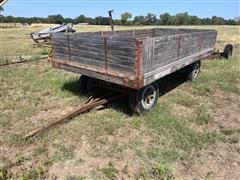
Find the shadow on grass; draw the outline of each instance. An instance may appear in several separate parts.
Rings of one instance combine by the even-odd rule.
[[[186,78],[184,74],[180,71],[178,72],[176,72],[162,78],[157,82],[159,86],[160,97],[164,95],[173,90],[181,85],[186,82]]]
[[[180,72],[175,72],[177,73],[173,73],[157,81],[157,82],[159,86],[160,97],[166,94],[179,86],[185,82],[186,82],[184,75]],[[82,94],[80,90],[79,81],[77,80],[74,81],[71,81],[64,84],[62,87],[63,90],[66,90],[70,92],[74,95],[81,96],[87,96],[85,97],[92,95],[95,97],[103,97],[103,96],[111,91],[113,91],[106,88],[98,88],[96,91],[96,88],[94,94]],[[107,107],[110,107],[116,110],[126,114],[128,115],[132,115],[128,103],[128,95],[127,95],[122,98],[108,105]],[[118,93],[120,92],[115,92]]]
[[[63,90],[64,90],[71,92],[73,95],[82,96],[84,95],[82,93],[81,95],[79,81],[77,80],[73,80],[75,81],[70,81],[64,84],[61,88]]]

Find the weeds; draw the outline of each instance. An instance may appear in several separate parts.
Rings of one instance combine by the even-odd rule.
[[[227,60],[221,59],[223,60],[218,60],[208,61],[204,62],[203,65],[204,73],[203,71],[197,81],[190,83],[191,87],[194,88],[196,94],[205,95],[209,95],[215,92],[216,89],[219,89],[225,92],[230,93],[234,93],[239,94],[240,92],[239,86],[240,82],[240,73],[239,62],[240,64],[239,55],[239,49],[233,49],[236,51],[234,55],[231,59]]]
[[[63,179],[68,180],[82,180],[86,179],[86,177],[80,176],[67,176]]]
[[[156,164],[152,169],[152,175],[157,178],[160,179],[164,180],[165,179],[169,179],[167,180],[174,179],[172,174],[171,171],[171,170],[168,165],[160,163]]]
[[[44,47],[43,46],[41,53],[41,55],[47,55],[49,50],[48,48]]]
[[[205,124],[209,124],[213,119],[213,117],[209,107],[204,105],[202,105],[198,107],[196,111],[196,122],[201,125]]]
[[[55,153],[53,154],[52,159],[54,161],[63,161],[67,160],[75,158],[74,157],[74,151],[75,147],[71,145],[67,146],[63,144],[54,144],[54,146],[56,149]]]
[[[134,151],[138,157],[143,158],[144,158],[145,154],[143,152],[143,148],[142,150],[143,143],[141,139],[140,138],[139,136],[138,138],[130,139],[127,145],[127,147],[128,147],[133,150],[134,150]]]
[[[173,98],[176,103],[179,104],[184,105],[182,106],[190,107],[197,104],[197,99],[195,97],[188,95],[186,95],[178,93],[179,94],[174,94]]]
[[[3,164],[0,168],[0,180],[11,179],[12,175],[11,171],[10,170],[11,166],[12,168],[12,162],[10,161],[6,161],[6,159],[3,163]]]
[[[154,148],[152,147],[148,149],[147,154],[149,158],[156,160],[161,160],[161,161],[170,163],[176,161],[180,159],[183,159],[184,156],[182,151],[164,147],[165,148]]]
[[[26,170],[22,171],[19,175],[19,179],[22,180],[30,180],[30,179],[34,180],[39,178],[43,178],[43,177],[47,170],[42,167],[38,167],[28,170]]]
[[[11,170],[12,168],[20,166],[21,171],[16,173],[17,179],[25,180],[43,178],[46,174],[48,172],[49,166],[53,165],[52,164],[52,162],[47,160],[44,162],[42,166],[35,167],[31,167],[31,169],[24,168],[24,163],[30,159],[27,157],[20,156],[14,161],[5,160],[3,163],[3,166],[0,167],[0,180],[11,179],[16,179],[14,178],[13,178],[13,174]]]
[[[117,153],[120,152],[122,152],[124,147],[123,147],[116,142],[114,142],[110,144],[106,152],[108,155],[108,156],[112,156]]]
[[[154,152],[149,152],[150,157],[158,156],[165,157],[165,158],[161,160],[171,160],[178,159],[184,156],[184,155],[188,155],[191,149],[199,149],[203,147],[207,144],[214,142],[217,136],[213,133],[201,133],[194,130],[189,127],[187,123],[189,120],[174,116],[171,112],[171,106],[172,102],[168,101],[171,100],[167,98],[166,101],[162,101],[154,111],[150,114],[145,117],[146,119],[145,124],[152,130],[149,130],[150,133],[157,134],[155,143],[162,145],[164,143],[167,145],[164,147],[165,151],[167,147],[170,147],[170,151],[164,153],[164,151],[158,149]],[[210,119],[205,119],[205,115],[203,120],[208,120]],[[152,137],[156,137],[154,136],[152,135]],[[166,154],[163,156],[161,155]]]
[[[118,173],[118,170],[115,168],[113,163],[111,162],[109,162],[107,167],[103,169],[102,170],[105,176],[110,179],[112,180],[116,178]]]
[[[211,171],[209,171],[206,176],[205,179],[206,180],[212,180],[213,172]]]

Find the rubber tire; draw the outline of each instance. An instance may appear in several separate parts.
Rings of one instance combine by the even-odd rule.
[[[87,94],[88,92],[88,85],[90,78],[90,77],[82,75],[81,75],[79,79],[79,86],[81,94]]]
[[[134,114],[141,115],[146,113],[150,111],[156,104],[158,100],[159,96],[159,89],[157,84],[156,83],[152,83],[152,84],[146,86],[141,89],[132,91],[129,96],[129,105],[132,113]],[[148,88],[148,86],[153,86],[155,90],[154,90],[156,94],[153,105],[150,108],[146,109],[142,104],[142,95],[144,91],[145,88]]]
[[[226,60],[227,59],[231,58],[233,51],[233,45],[231,44],[227,44],[224,49],[223,53],[222,54],[222,58],[223,56]]]
[[[199,76],[201,68],[201,62],[200,60],[190,65],[185,68],[186,75],[186,79],[192,81],[196,79],[197,79],[198,75]],[[196,76],[195,70],[198,69],[197,75]]]

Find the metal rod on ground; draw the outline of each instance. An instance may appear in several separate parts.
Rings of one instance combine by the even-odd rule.
[[[5,64],[0,64],[0,67],[7,66],[15,64],[21,64],[31,62],[33,62],[37,60],[40,60],[48,58],[48,56],[44,56],[36,59],[28,60],[26,60],[22,59],[22,60],[14,62],[12,62]]]
[[[102,105],[109,103],[120,98],[124,96],[126,94],[119,94],[112,97],[103,99],[98,99],[100,100],[94,101],[94,100],[89,102],[85,104],[84,104],[71,112],[66,114],[62,117],[60,118],[56,121],[52,122],[45,126],[37,129],[31,132],[25,136],[25,139],[28,140],[28,139],[33,137],[34,136],[44,132],[49,129],[57,125],[64,123],[82,113],[99,106]]]

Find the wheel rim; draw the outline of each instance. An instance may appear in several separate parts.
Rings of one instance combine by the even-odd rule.
[[[195,67],[195,69],[193,71],[193,77],[194,79],[197,78],[200,70],[199,66],[200,67],[198,63]]]
[[[149,109],[153,106],[156,99],[156,90],[154,86],[152,85],[150,85],[146,87],[143,91],[142,96],[142,101],[141,99],[142,104],[145,109]]]

